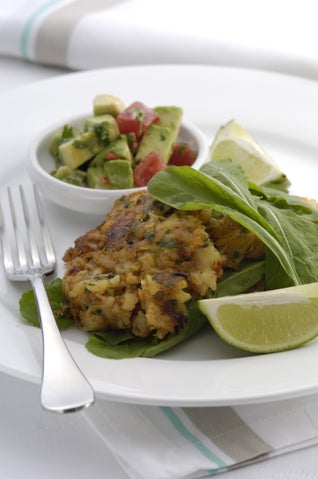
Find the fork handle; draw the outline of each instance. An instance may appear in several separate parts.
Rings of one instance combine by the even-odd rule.
[[[58,328],[47,296],[42,277],[38,276],[30,280],[35,294],[42,329],[43,345],[43,369],[41,393],[41,401],[44,408],[51,411],[60,412],[74,412],[91,405],[94,401],[94,392],[91,386],[73,359],[62,337]]]

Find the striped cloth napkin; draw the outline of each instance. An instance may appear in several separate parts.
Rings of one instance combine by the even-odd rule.
[[[37,63],[79,70],[122,65],[166,63],[208,64],[260,68],[314,78],[318,78],[318,52],[316,46],[316,0],[303,0],[300,9],[298,2],[289,2],[287,12],[285,3],[274,0],[267,0],[261,8],[255,0],[228,0],[224,2],[214,2],[210,0],[161,0],[157,2],[146,0],[1,0],[0,11],[0,55],[13,56]]]
[[[254,405],[242,405],[234,407],[186,408],[158,407],[123,404],[101,401],[84,413],[87,420],[96,431],[119,462],[130,479],[192,479],[205,477],[228,471],[318,443],[318,396],[307,397]]]

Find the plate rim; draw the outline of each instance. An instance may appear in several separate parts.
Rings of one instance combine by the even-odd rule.
[[[67,86],[74,79],[87,80],[98,75],[114,76],[121,74],[125,71],[134,72],[136,76],[146,73],[152,75],[160,70],[163,72],[169,70],[180,75],[186,71],[194,73],[203,72],[216,73],[220,75],[224,74],[228,78],[229,74],[238,75],[242,78],[251,77],[274,83],[288,82],[290,90],[300,85],[312,86],[318,93],[318,83],[313,79],[295,77],[291,75],[278,72],[272,72],[247,68],[201,65],[182,64],[178,65],[153,65],[123,66],[99,69],[81,72],[71,72],[66,75],[62,74],[55,77],[37,81],[25,86],[21,86],[9,91],[1,93],[0,97],[6,104],[11,98],[27,94],[35,94],[37,88],[41,87],[41,92],[55,85],[67,82]],[[189,394],[187,398],[174,395],[156,396],[147,395],[141,391],[137,391],[127,388],[103,389],[97,380],[92,381],[96,388],[97,395],[113,400],[128,402],[147,404],[200,406],[215,405],[243,404],[274,400],[288,397],[312,393],[318,391],[318,377],[310,383],[309,378],[306,384],[297,389],[293,385],[281,389],[277,388],[275,392],[268,392],[256,393],[248,397],[242,393],[232,394],[227,397],[194,397]],[[22,377],[28,381],[34,379],[35,382],[39,382],[41,378],[33,373],[28,377],[22,373]],[[70,345],[76,356],[78,348],[70,341]],[[6,373],[18,375],[18,370],[11,371],[7,370]],[[0,172],[0,182],[3,177],[3,172]],[[0,363],[0,370],[6,369]],[[0,112],[0,122],[4,116]]]

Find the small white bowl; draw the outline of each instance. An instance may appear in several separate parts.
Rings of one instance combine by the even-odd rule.
[[[90,115],[88,114],[76,118],[68,119],[44,131],[32,142],[29,152],[27,168],[31,179],[46,198],[62,207],[75,211],[90,214],[106,214],[112,207],[115,200],[120,197],[147,188],[114,189],[110,190],[104,189],[94,189],[77,186],[62,181],[52,176],[50,172],[55,169],[55,163],[54,159],[49,152],[49,145],[54,134],[65,124],[78,125],[82,125],[84,120]],[[208,156],[209,145],[205,136],[198,127],[187,121],[182,121],[178,138],[178,141],[190,142],[193,148],[198,152],[197,157],[192,166],[195,169],[199,169],[206,160]]]

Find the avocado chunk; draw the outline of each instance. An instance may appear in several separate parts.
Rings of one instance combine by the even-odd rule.
[[[131,165],[125,160],[118,159],[120,160],[114,160],[108,161],[103,164],[104,171],[107,178],[112,188],[120,188],[124,189],[133,187],[133,171]]]
[[[119,136],[119,132],[116,120],[110,115],[104,115],[102,116],[89,118],[86,122],[85,126],[89,130],[62,144],[58,148],[58,157],[62,163],[69,166],[74,169],[82,165],[87,161],[91,159],[107,145]]]
[[[89,166],[87,170],[87,184],[89,188],[100,189],[109,189],[109,185],[107,179],[105,175],[104,170],[102,165],[97,165],[99,166]]]
[[[100,142],[96,135],[94,131],[90,131],[81,134],[76,138],[61,144],[58,149],[58,153],[60,161],[74,170],[89,160],[95,155],[101,151],[104,145]]]
[[[67,183],[82,187],[87,185],[86,178],[86,174],[84,171],[80,170],[74,170],[68,166],[61,166],[56,170],[51,173],[51,175],[58,179]]]
[[[154,111],[159,115],[159,121],[155,124],[169,128],[171,130],[173,142],[175,143],[177,139],[183,115],[183,109],[179,107],[175,106],[159,106],[154,108]]]
[[[116,117],[124,108],[125,106],[123,102],[120,98],[107,94],[100,94],[94,97],[93,103],[93,107],[94,115],[99,115],[108,114],[112,115]]]
[[[51,155],[55,158],[59,157],[58,156],[58,149],[62,139],[62,133],[61,131],[55,134],[54,134],[50,142],[49,147],[49,151]]]
[[[157,152],[161,158],[167,164],[172,153],[173,145],[173,141],[172,134],[170,129],[166,127],[160,126],[156,124],[153,124],[148,127],[141,140],[136,154],[135,160],[136,164],[140,163],[149,153],[153,152]]]
[[[68,141],[75,136],[74,129],[72,126],[66,125],[61,129],[55,133],[51,139],[49,146],[49,151],[50,153],[54,158],[58,159],[58,149],[60,144],[64,142]]]
[[[116,119],[111,115],[103,115],[95,116],[87,118],[84,125],[84,129],[87,131],[94,131],[99,139],[105,143],[105,145],[116,139],[120,134]]]
[[[107,146],[99,153],[95,157],[91,162],[91,166],[100,165],[104,162],[110,160],[119,159],[123,159],[129,162],[129,164],[132,164],[132,154],[130,149],[128,143],[126,136],[122,135]]]
[[[133,172],[131,167],[129,163],[125,160],[112,160],[100,165],[90,166],[87,170],[87,183],[90,188],[94,188],[111,189],[117,188],[124,189],[133,187]]]

